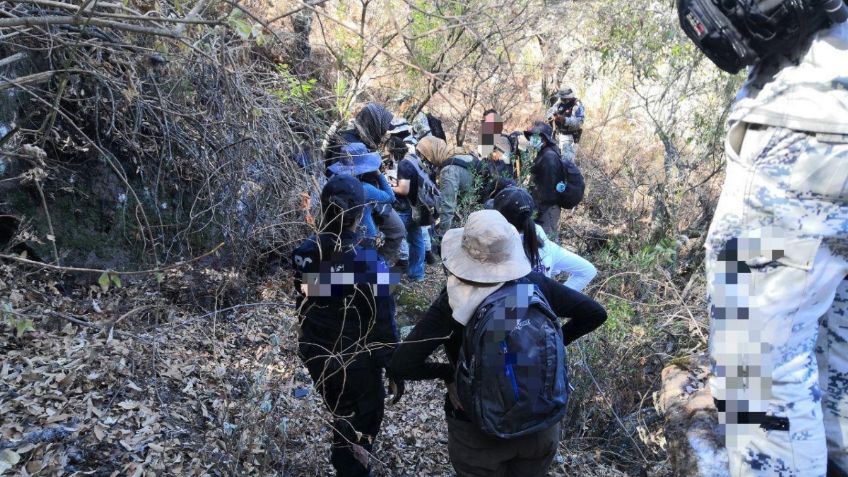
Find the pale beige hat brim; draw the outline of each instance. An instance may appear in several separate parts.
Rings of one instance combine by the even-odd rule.
[[[520,236],[516,233],[513,237],[508,259],[496,264],[478,261],[471,257],[462,247],[462,236],[465,228],[449,229],[442,238],[441,251],[442,261],[444,265],[451,273],[464,280],[473,282],[490,284],[510,281],[523,277],[529,273],[532,269],[524,251]]]

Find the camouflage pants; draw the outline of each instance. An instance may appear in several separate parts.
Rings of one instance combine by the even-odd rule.
[[[557,141],[562,157],[574,161],[576,157],[577,145],[574,141],[572,134],[559,133],[557,136]]]
[[[714,376],[710,383],[729,456],[731,476],[825,477],[828,460],[848,470],[848,313],[848,285],[845,281],[848,265],[848,141],[827,142],[813,134],[736,122],[729,130],[726,146],[728,160],[726,180],[707,239],[707,273],[711,323],[710,348]]]

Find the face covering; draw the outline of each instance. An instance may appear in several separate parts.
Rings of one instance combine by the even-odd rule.
[[[541,135],[537,134],[533,134],[529,140],[530,146],[537,150],[541,149],[543,143],[542,140]]]

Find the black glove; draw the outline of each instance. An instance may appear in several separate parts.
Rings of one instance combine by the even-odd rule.
[[[397,403],[405,393],[405,382],[402,380],[397,380],[389,377],[389,395],[393,396],[389,403],[393,405]]]

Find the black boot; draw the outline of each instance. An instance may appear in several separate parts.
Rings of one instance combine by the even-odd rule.
[[[391,266],[391,271],[396,273],[405,274],[408,270],[408,260],[398,260],[392,268]]]
[[[432,265],[436,263],[437,259],[433,252],[431,250],[427,250],[425,256],[425,260],[428,265]]]

